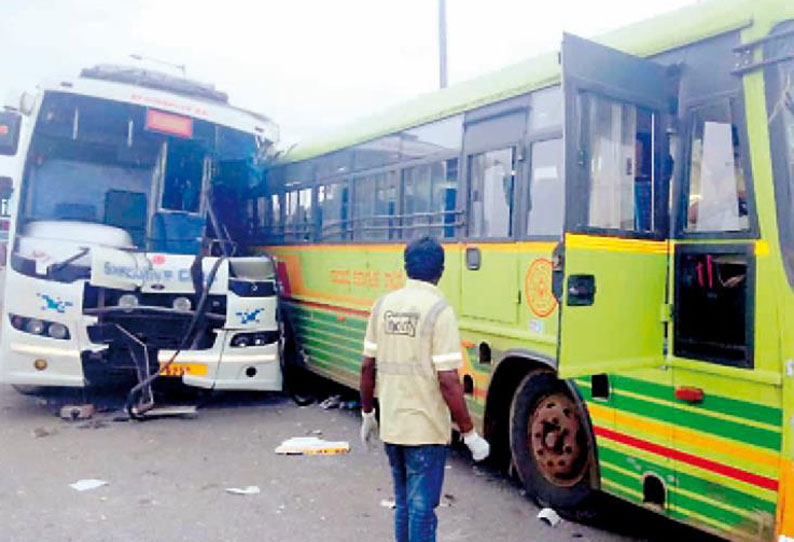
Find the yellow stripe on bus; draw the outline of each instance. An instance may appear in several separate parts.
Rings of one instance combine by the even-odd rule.
[[[625,252],[656,254],[668,254],[668,245],[667,241],[663,241],[632,239],[627,239],[615,237],[605,237],[588,235],[572,234],[566,234],[565,242],[566,248],[575,248],[593,250],[603,250]]]

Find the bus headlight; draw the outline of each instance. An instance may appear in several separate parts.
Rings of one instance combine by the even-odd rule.
[[[186,297],[181,296],[175,298],[172,303],[172,308],[179,311],[184,312],[190,311],[192,306],[190,299]]]
[[[63,324],[57,323],[51,323],[48,328],[47,332],[49,336],[55,339],[64,339],[68,337],[68,329]]]
[[[137,297],[133,294],[125,294],[120,296],[118,300],[118,306],[125,309],[132,309],[138,306],[139,302]]]
[[[67,326],[61,323],[33,318],[24,317],[19,315],[9,314],[10,321],[13,328],[26,333],[61,340],[66,340],[70,339],[70,334]]]
[[[250,337],[246,334],[238,334],[233,337],[231,343],[231,347],[243,348],[248,347],[251,343]]]
[[[37,335],[41,335],[44,331],[45,326],[43,321],[36,319],[29,319],[25,325],[25,330],[29,333]]]

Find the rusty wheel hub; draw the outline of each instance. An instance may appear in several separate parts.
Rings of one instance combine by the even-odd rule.
[[[586,441],[583,437],[581,423],[574,402],[563,393],[556,393],[542,399],[537,405],[530,419],[528,439],[528,444],[536,463],[544,477],[557,486],[571,486],[579,482],[585,475],[588,455]]]

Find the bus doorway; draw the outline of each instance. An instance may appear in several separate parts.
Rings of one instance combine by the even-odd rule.
[[[668,209],[671,161],[668,136],[671,114],[671,85],[667,67],[567,35],[562,46],[565,117],[566,221],[564,242],[557,252],[554,279],[561,310],[558,349],[558,375],[574,379],[586,402],[598,455],[599,483],[605,489],[668,514],[673,510],[668,490],[675,482],[673,459],[664,456],[636,471],[645,456],[628,446],[640,437],[657,448],[671,450],[674,442],[673,426],[646,421],[638,398],[656,389],[670,389],[673,375],[664,365],[665,355],[668,264],[669,258]]]

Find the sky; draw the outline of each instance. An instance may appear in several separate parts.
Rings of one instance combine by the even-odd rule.
[[[33,90],[40,80],[77,74],[81,68],[104,62],[136,64],[131,53],[185,66],[188,77],[212,83],[229,94],[232,104],[266,114],[280,125],[284,145],[303,140],[438,87],[438,0],[145,0],[0,0],[0,101],[12,91]],[[660,0],[653,2],[626,0],[447,0],[449,81],[451,85],[558,47],[564,31],[589,37],[691,3],[696,0]],[[144,66],[177,73],[174,68],[146,60]]]

